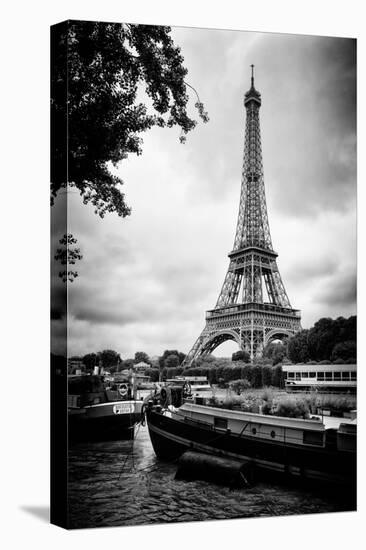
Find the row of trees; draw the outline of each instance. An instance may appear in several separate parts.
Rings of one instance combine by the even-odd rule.
[[[209,355],[198,358],[191,367],[185,368],[181,365],[185,357],[183,353],[176,350],[166,350],[157,360],[153,360],[144,352],[136,352],[134,358],[122,360],[119,354],[113,350],[104,350],[97,353],[90,353],[82,357],[74,357],[70,359],[82,361],[87,372],[91,372],[95,366],[101,366],[113,373],[129,368],[133,368],[137,363],[144,362],[150,365],[144,373],[155,383],[160,379],[169,379],[183,374],[187,376],[206,376],[210,383],[226,385],[234,380],[246,379],[252,388],[256,388],[271,385],[283,388],[283,378],[281,366],[274,368],[270,365],[256,364],[250,364],[242,360],[233,361],[228,358],[219,358]]]
[[[270,364],[274,366],[287,360],[287,342],[271,342],[263,349],[262,357],[256,360],[256,362]],[[246,363],[250,363],[250,356],[248,352],[244,350],[240,350],[233,353],[231,358],[233,362],[240,361]]]
[[[283,375],[281,366],[272,367],[268,365],[254,364],[249,364],[239,361],[233,362],[229,360],[222,359],[211,362],[210,366],[190,367],[184,371],[184,375],[191,376],[206,376],[211,384],[224,384],[226,385],[235,380],[247,380],[252,388],[259,388],[265,386],[270,386],[283,387],[284,383]]]
[[[117,370],[118,366],[122,363],[122,358],[121,360],[120,354],[113,350],[107,350],[109,349],[94,353],[89,353],[83,356],[76,356],[70,357],[70,361],[75,361],[82,362],[84,366],[85,371],[89,372],[93,371],[95,366],[102,366],[108,370],[112,369]]]
[[[234,363],[229,359],[221,359],[211,363],[209,366],[193,367],[185,369],[181,367],[168,368],[164,367],[161,372],[158,368],[151,368],[146,370],[146,373],[150,378],[152,382],[158,382],[160,373],[163,380],[169,379],[179,375],[190,376],[206,376],[210,384],[216,384],[224,386],[235,380],[245,380],[249,383],[249,387],[258,388],[265,386],[274,386],[282,388],[284,384],[282,368],[279,364],[275,367],[264,365],[256,365],[239,362]]]
[[[357,316],[352,316],[348,318],[340,317],[335,319],[327,318],[321,318],[312,328],[303,330],[291,337],[280,342],[271,342],[264,347],[262,358],[255,360],[265,364],[269,363],[274,366],[278,364],[287,363],[305,363],[309,362],[322,363],[356,363],[357,353]],[[242,361],[249,364],[250,359],[249,354],[245,351],[237,351],[232,356],[232,361]]]
[[[344,362],[356,363],[357,351],[357,316],[352,316],[347,319],[340,317],[334,320],[330,318],[323,318],[316,322],[314,326],[310,329],[306,329],[301,331],[289,339],[286,344],[286,352],[290,361],[294,363],[305,363],[311,361],[328,361],[341,363]]]
[[[128,358],[123,360],[118,352],[109,349],[94,353],[89,353],[83,356],[74,356],[69,359],[72,361],[81,361],[86,372],[92,372],[95,366],[102,366],[112,373],[127,369],[133,368],[137,364],[143,362],[151,366],[149,371],[156,370],[159,374],[159,370],[166,372],[170,369],[176,369],[184,361],[185,354],[176,350],[165,350],[163,355],[154,360],[149,357],[147,353],[140,351],[136,352],[134,358]],[[157,379],[160,377],[158,373]]]

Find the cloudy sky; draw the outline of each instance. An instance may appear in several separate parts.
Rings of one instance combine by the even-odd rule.
[[[189,134],[185,145],[179,144],[179,129],[155,129],[144,135],[143,155],[130,157],[120,165],[118,173],[124,181],[126,200],[132,208],[131,217],[123,219],[112,213],[101,221],[75,192],[68,195],[69,231],[77,237],[84,256],[78,267],[79,277],[69,288],[69,356],[110,348],[117,350],[123,358],[132,357],[136,350],[159,356],[165,349],[177,349],[187,353],[204,326],[205,311],[215,305],[228,265],[227,253],[232,249],[239,201],[245,118],[243,95],[250,85],[250,64],[255,63],[255,85],[262,95],[261,124],[265,185],[270,226],[274,249],[279,253],[278,264],[292,307],[302,310],[302,324],[305,329],[321,317],[348,316],[356,312],[356,173],[355,44],[352,40],[263,33],[175,28],[172,33],[175,42],[180,45],[188,70],[187,81],[197,89],[210,117],[208,125],[201,123]],[[236,348],[230,341],[216,349],[215,355],[227,355]],[[56,331],[61,320],[53,322]],[[192,115],[195,99],[192,95]]]

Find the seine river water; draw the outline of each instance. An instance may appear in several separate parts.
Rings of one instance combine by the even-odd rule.
[[[235,490],[203,481],[184,481],[175,479],[176,465],[160,461],[156,458],[151,445],[147,427],[136,428],[137,434],[134,441],[122,441],[79,444],[71,447],[69,454],[69,512],[70,528],[80,528],[106,526],[137,525],[159,523],[256,517],[342,511],[355,509],[338,494],[326,495],[299,488],[258,481],[253,487]]]

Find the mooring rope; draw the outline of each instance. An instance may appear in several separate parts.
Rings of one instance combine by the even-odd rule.
[[[124,460],[118,477],[118,482],[119,482],[125,466],[127,462],[131,455],[132,453],[132,459],[133,457],[134,443],[138,436],[142,421],[141,419],[137,425],[137,428],[136,433],[133,440],[132,441],[131,447]],[[130,471],[135,471],[134,460],[133,463],[133,467]]]

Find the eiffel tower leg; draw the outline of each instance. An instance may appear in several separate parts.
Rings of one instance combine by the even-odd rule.
[[[239,327],[217,329],[217,327],[213,326],[208,322],[188,354],[182,363],[183,368],[190,366],[195,359],[203,355],[210,354],[220,345],[224,342],[230,340],[234,341],[238,344],[239,348],[243,350]]]
[[[203,353],[203,349],[202,345],[204,341],[208,335],[207,324],[197,339],[190,351],[185,358],[182,363],[182,367],[187,367],[191,365],[194,359],[198,357]]]

